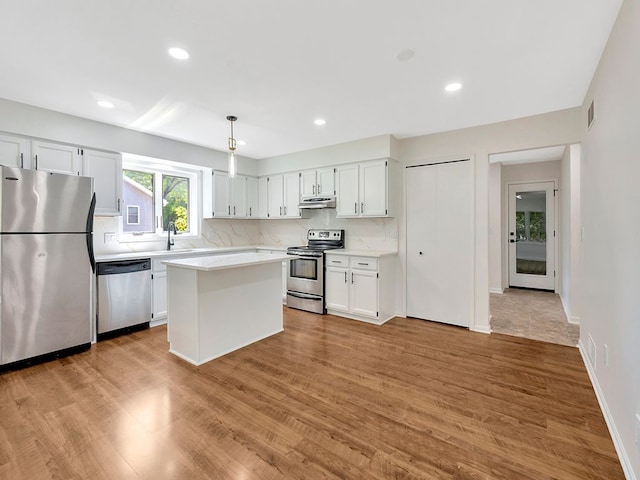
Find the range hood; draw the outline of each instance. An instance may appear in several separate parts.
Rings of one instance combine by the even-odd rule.
[[[335,197],[314,197],[312,198],[302,199],[297,208],[304,209],[315,209],[332,208],[336,208],[336,201]]]

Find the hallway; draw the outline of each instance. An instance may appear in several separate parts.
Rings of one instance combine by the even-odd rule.
[[[561,301],[558,295],[551,292],[513,288],[507,288],[503,294],[490,294],[491,327],[493,332],[563,345],[576,346],[579,339],[579,325],[568,324]]]

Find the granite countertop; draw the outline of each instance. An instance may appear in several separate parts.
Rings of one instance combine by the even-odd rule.
[[[257,245],[247,245],[245,246],[219,247],[189,248],[175,248],[169,251],[163,250],[117,253],[109,253],[96,255],[96,262],[116,261],[143,258],[147,258],[158,259],[176,257],[212,255],[228,253],[233,253],[244,252],[252,250],[266,250],[286,252],[287,247],[283,246]]]
[[[248,252],[225,255],[214,255],[183,259],[169,260],[165,260],[161,262],[169,267],[175,267],[208,272],[212,271],[256,265],[275,262],[281,262],[289,258],[286,253]]]
[[[358,256],[376,258],[398,255],[398,251],[390,251],[368,250],[342,249],[337,249],[335,250],[330,250],[326,251],[326,255],[335,255],[354,256]]]

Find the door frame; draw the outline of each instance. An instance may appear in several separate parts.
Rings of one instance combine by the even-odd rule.
[[[558,178],[548,178],[544,179],[528,180],[506,182],[504,186],[504,201],[502,204],[504,208],[503,217],[503,258],[506,259],[506,268],[503,268],[503,285],[510,286],[510,266],[509,243],[509,217],[510,213],[509,208],[509,192],[510,186],[553,182],[554,203],[553,208],[554,219],[553,224],[554,232],[553,245],[554,251],[553,268],[555,273],[554,282],[554,293],[558,293],[560,276],[559,265],[559,237],[560,233],[559,226],[559,195],[557,195],[559,182]]]

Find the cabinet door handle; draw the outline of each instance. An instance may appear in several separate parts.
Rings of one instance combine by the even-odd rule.
[[[354,275],[352,271],[351,276],[351,282],[353,285],[354,281]]]
[[[314,184],[312,187],[312,192],[315,196],[316,192],[316,188]]]
[[[234,206],[233,211],[234,217],[236,214],[236,206]]]
[[[368,263],[358,262],[358,265],[368,266],[370,264]]]
[[[249,216],[252,216],[252,207],[249,207]]]
[[[361,215],[364,211],[364,204],[365,203],[361,202],[361,213],[360,211]]]
[[[282,207],[281,205],[279,211],[280,209],[280,216],[282,216]]]
[[[230,204],[228,207],[228,215],[232,214],[231,213]]]
[[[357,202],[355,202],[354,205],[354,214],[357,214],[358,213],[357,206]]]
[[[317,194],[319,195],[321,190],[320,185],[319,183],[317,186]]]
[[[346,285],[347,281],[347,273],[345,270],[344,274],[345,278],[346,279],[344,280]]]
[[[24,162],[23,153],[21,153],[20,156],[20,163],[21,167],[19,168],[24,168]]]
[[[35,170],[38,170],[38,155],[35,155]]]
[[[284,214],[286,217],[287,213],[287,206],[284,206]]]
[[[120,212],[121,205],[120,201],[121,202],[120,198],[118,198],[117,201],[117,211]]]

